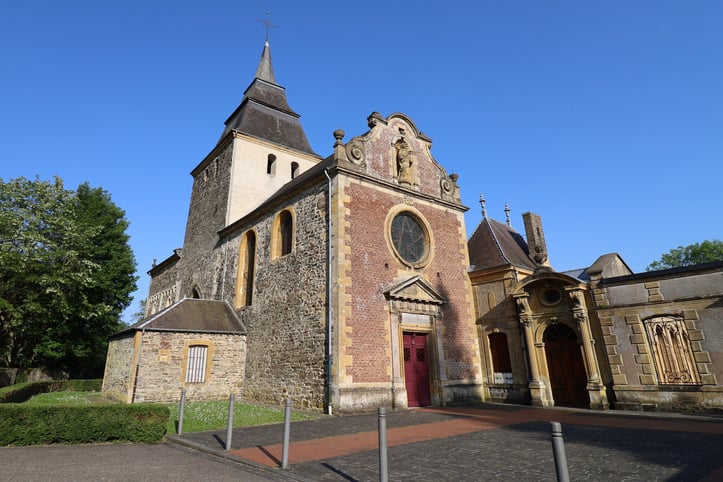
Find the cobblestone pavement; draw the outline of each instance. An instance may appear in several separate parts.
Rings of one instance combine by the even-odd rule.
[[[447,481],[502,480],[535,481],[556,480],[550,437],[550,420],[562,423],[570,478],[574,481],[620,481],[661,480],[676,481],[723,480],[723,419],[637,412],[598,412],[586,410],[550,409],[502,405],[487,405],[474,409],[424,409],[386,413],[389,481]],[[173,442],[188,445],[200,450],[223,455],[265,471],[272,477],[314,481],[379,481],[378,418],[376,414],[342,416],[292,423],[288,469],[280,470],[282,424],[233,430],[232,451],[224,452],[226,431],[196,433],[169,437]]]

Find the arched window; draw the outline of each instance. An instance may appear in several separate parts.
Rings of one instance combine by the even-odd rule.
[[[299,173],[299,164],[296,162],[292,162],[291,165],[291,179],[294,179]]]
[[[512,370],[506,333],[493,333],[488,336],[494,376],[494,383],[512,383]]]
[[[235,301],[235,305],[237,309],[243,306],[248,306],[252,304],[253,290],[255,274],[256,242],[256,234],[252,231],[248,231],[242,238],[239,251],[239,259],[237,281],[237,288]]]
[[[201,299],[201,295],[199,290],[198,287],[194,287],[191,292],[191,298],[194,299]]]
[[[275,175],[276,173],[276,156],[273,154],[269,154],[267,160],[267,174],[271,175]]]
[[[293,251],[294,239],[294,218],[291,211],[287,209],[281,212],[274,221],[272,248],[272,260],[289,254]]]
[[[700,378],[690,344],[684,321],[678,318],[663,316],[659,316],[644,321],[651,349],[658,378],[660,384],[666,384],[685,385],[700,384]]]

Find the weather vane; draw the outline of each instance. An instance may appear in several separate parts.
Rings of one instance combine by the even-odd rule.
[[[267,11],[265,16],[267,16],[265,20],[258,20],[258,23],[259,22],[266,26],[266,39],[265,39],[268,43],[269,37],[269,29],[272,28],[278,28],[278,26],[274,24],[270,21],[271,12]]]

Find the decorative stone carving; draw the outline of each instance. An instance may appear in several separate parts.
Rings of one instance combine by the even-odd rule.
[[[517,303],[518,313],[521,315],[523,315],[531,313],[531,310],[528,301],[527,297],[519,297],[515,299]]]
[[[440,180],[440,185],[443,195],[450,196],[454,195],[454,181],[449,177],[445,177]]]
[[[346,153],[349,161],[357,165],[364,166],[366,162],[364,144],[357,138],[355,138],[346,144]]]

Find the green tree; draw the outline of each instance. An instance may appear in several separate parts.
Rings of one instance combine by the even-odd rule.
[[[707,240],[700,243],[695,243],[685,247],[681,246],[671,250],[667,253],[662,255],[660,260],[652,262],[645,270],[649,271],[688,266],[705,263],[719,261],[723,261],[723,242],[719,240]]]
[[[120,312],[130,304],[130,294],[135,288],[135,263],[125,230],[127,226],[123,211],[114,205],[106,191],[81,185],[77,192],[65,189],[61,180],[56,177],[53,182],[21,178],[5,182],[0,178],[0,363],[10,366],[39,367],[70,372],[73,376],[98,375],[103,365],[107,336],[121,327]]]

